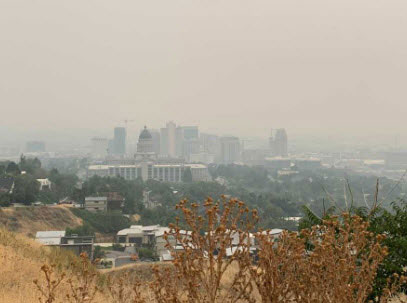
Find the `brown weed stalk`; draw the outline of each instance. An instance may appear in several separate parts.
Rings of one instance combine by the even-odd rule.
[[[96,294],[99,290],[96,284],[96,274],[91,270],[92,265],[88,258],[87,253],[80,253],[80,259],[79,270],[75,272],[72,272],[71,277],[67,280],[70,290],[66,297],[69,302],[80,303],[90,303],[94,301]],[[72,269],[74,266],[72,263]]]
[[[251,284],[246,273],[246,269],[242,267],[242,272],[236,274],[229,285],[222,284],[226,271],[231,268],[234,261],[246,253],[250,254],[251,239],[249,231],[253,228],[257,220],[257,215],[256,211],[250,212],[244,203],[235,199],[226,200],[224,196],[220,202],[214,202],[210,197],[206,200],[201,210],[200,205],[183,200],[176,207],[181,211],[185,221],[187,231],[182,230],[179,219],[175,225],[170,225],[171,231],[166,235],[167,245],[173,258],[174,271],[173,275],[178,279],[177,300],[172,302],[216,302],[221,298],[226,299],[230,302],[235,302],[244,298],[246,291]],[[156,272],[156,278],[161,278]]]
[[[146,302],[142,295],[142,285],[141,281],[137,278],[133,279],[135,281],[130,281],[130,276],[128,272],[127,272],[122,275],[116,278],[109,277],[107,281],[107,289],[110,296],[114,302],[121,303],[146,303]]]
[[[45,281],[42,285],[37,279],[33,281],[37,288],[40,293],[41,297],[39,297],[39,303],[51,303],[55,302],[56,298],[57,290],[61,283],[65,277],[65,273],[55,275],[55,265],[47,266],[49,265],[44,265],[40,268],[44,275]]]
[[[319,226],[315,226],[310,230],[303,230],[300,234],[292,233],[283,233],[279,240],[275,241],[266,233],[258,233],[256,236],[259,243],[258,262],[257,266],[250,267],[250,274],[259,291],[262,302],[293,302],[316,303],[322,302],[343,303],[365,303],[371,291],[378,267],[387,254],[387,249],[380,244],[385,237],[381,235],[376,236],[368,231],[368,223],[357,216],[351,217],[347,214],[343,214],[341,218],[335,217]],[[386,290],[386,294],[381,298],[381,302],[386,302],[394,292],[396,288]],[[248,266],[247,257],[246,262],[240,266]]]

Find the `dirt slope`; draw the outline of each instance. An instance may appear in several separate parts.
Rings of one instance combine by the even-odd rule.
[[[82,224],[82,220],[74,215],[66,206],[44,206],[42,207],[32,207],[4,208],[0,209],[0,226],[4,226],[9,230],[23,234],[29,237],[34,237],[37,231],[60,230],[64,230],[68,227],[75,227]]]

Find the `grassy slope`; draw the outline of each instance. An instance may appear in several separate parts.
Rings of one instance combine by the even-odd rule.
[[[81,225],[82,220],[74,215],[67,207],[61,206],[55,206],[51,207],[32,207],[10,208],[4,208],[0,210],[0,226],[4,226],[8,229],[16,232],[24,234],[30,237],[34,237],[37,231],[56,230],[64,230],[68,227],[75,227]]]
[[[49,252],[39,244],[29,239],[24,238],[23,236],[14,234],[4,229],[0,229],[0,302],[33,302],[37,301],[37,295],[32,280],[40,278],[40,267],[44,264],[46,256]]]
[[[38,302],[38,293],[32,281],[35,279],[42,279],[40,269],[43,264],[58,264],[59,267],[64,268],[76,258],[71,255],[52,250],[39,244],[25,236],[13,233],[3,228],[0,228],[0,303],[19,303]],[[141,264],[137,266],[123,268],[119,270],[106,271],[105,275],[115,277],[128,273],[130,280],[133,274],[145,280],[149,280],[151,277],[150,265],[145,264]],[[94,303],[113,303],[114,301],[106,294],[99,294]],[[64,298],[63,294],[70,291],[65,283],[58,291],[60,297],[55,303],[67,302]],[[393,303],[406,302],[407,297],[403,296],[401,300],[394,300]],[[161,266],[170,266],[164,264]]]
[[[41,245],[33,240],[22,235],[11,232],[4,228],[0,228],[0,303],[19,303],[38,302],[39,294],[33,282],[35,279],[44,282],[44,277],[40,269],[45,264],[55,264],[58,272],[66,272],[70,264],[77,261],[77,257],[65,251],[52,249]],[[63,283],[57,292],[63,294],[68,293],[69,289],[68,285]],[[59,303],[66,302],[64,298],[60,298],[54,303]],[[106,302],[105,298],[98,298],[96,302]]]
[[[38,302],[39,294],[33,282],[34,279],[44,282],[44,278],[40,268],[45,264],[55,264],[58,271],[67,273],[69,278],[69,270],[67,270],[71,263],[77,261],[77,257],[65,251],[57,250],[42,246],[34,240],[30,239],[23,235],[8,231],[4,228],[0,227],[0,303],[19,303]],[[69,287],[64,281],[58,289],[58,297],[56,303],[66,302],[65,295],[70,292]],[[145,274],[147,279],[151,277],[151,272],[148,265],[144,266],[136,266],[135,269],[127,268],[130,273]],[[113,300],[105,293],[98,294],[95,303],[113,303]],[[118,271],[114,273],[105,273],[108,275],[119,276],[127,271]],[[100,281],[106,280],[102,276],[99,276]]]

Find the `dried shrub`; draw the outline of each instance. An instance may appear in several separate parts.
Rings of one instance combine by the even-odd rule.
[[[332,217],[309,229],[296,233],[283,232],[280,237],[274,238],[269,231],[259,231],[252,234],[258,219],[256,211],[250,211],[243,202],[235,199],[226,200],[224,196],[221,201],[215,202],[209,197],[202,206],[183,200],[177,206],[184,220],[178,219],[165,236],[167,247],[173,259],[171,266],[153,266],[153,281],[142,283],[138,279],[130,280],[127,274],[107,280],[107,291],[111,298],[106,298],[97,286],[95,273],[92,265],[85,254],[81,255],[79,265],[72,265],[67,279],[62,275],[54,274],[53,267],[42,267],[46,279],[43,283],[35,282],[41,295],[40,303],[56,303],[56,294],[64,280],[68,290],[64,302],[87,303],[93,302],[144,303],[211,303],[224,302],[311,303],[327,302],[336,303],[362,303],[367,301],[369,295],[372,291],[377,269],[387,254],[387,248],[383,246],[384,235],[376,235],[368,231],[369,223],[357,216],[351,216],[345,212],[342,216]],[[384,290],[382,298],[376,298],[376,302],[388,302],[406,278],[394,275],[387,280],[389,286]],[[253,255],[256,248],[257,255]]]
[[[107,289],[110,296],[114,302],[121,303],[146,303],[146,301],[142,295],[142,284],[140,280],[136,278],[131,279],[129,274],[130,273],[126,272],[119,277],[114,277],[116,278],[109,277],[107,281]]]
[[[96,294],[99,290],[98,286],[96,284],[96,275],[86,253],[80,253],[80,261],[79,266],[72,263],[72,268],[76,268],[79,267],[79,271],[74,272],[73,271],[67,281],[69,285],[70,291],[66,296],[67,302],[82,303],[90,303],[94,301]]]
[[[242,255],[250,253],[251,232],[257,220],[257,211],[250,212],[244,203],[235,199],[226,200],[223,196],[221,202],[215,202],[209,197],[201,207],[195,203],[190,203],[186,200],[181,201],[177,206],[183,215],[187,232],[181,228],[179,218],[175,225],[170,225],[171,231],[165,236],[167,243],[167,247],[170,251],[173,258],[174,273],[164,273],[174,278],[164,280],[165,287],[161,290],[160,283],[153,284],[157,300],[168,300],[166,302],[216,302],[221,298],[226,299],[230,302],[235,302],[244,298],[245,290],[252,286],[245,272],[246,268],[242,268],[242,272],[236,274],[229,285],[222,283],[226,273],[236,259]],[[163,281],[163,272],[156,271],[156,281]]]
[[[41,284],[38,280],[34,280],[34,283],[40,293],[41,297],[39,297],[39,303],[51,303],[55,302],[56,298],[57,290],[61,283],[65,279],[65,274],[55,274],[55,265],[49,266],[44,264],[41,268],[42,273],[43,271],[45,281]]]
[[[311,230],[303,230],[300,234],[292,233],[283,233],[279,240],[275,241],[266,233],[258,233],[256,236],[259,243],[258,260],[257,266],[250,267],[250,274],[259,291],[262,302],[306,302],[361,303],[366,301],[373,288],[374,281],[378,267],[387,254],[387,249],[381,245],[384,235],[375,235],[368,231],[368,223],[357,216],[351,216],[344,214],[340,218],[336,217],[318,226],[314,226]],[[386,289],[386,294],[381,298],[381,302],[387,302],[397,288]],[[404,281],[394,277],[398,284]],[[248,266],[247,258],[245,263],[240,266]]]

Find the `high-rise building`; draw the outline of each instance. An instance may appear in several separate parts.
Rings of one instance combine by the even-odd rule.
[[[26,143],[26,152],[44,152],[46,151],[45,147],[45,143],[41,141],[30,141]]]
[[[153,152],[157,154],[157,155],[160,154],[160,145],[161,141],[160,137],[160,131],[156,130],[149,130],[152,137],[153,147]]]
[[[96,137],[91,139],[91,154],[93,158],[95,158],[99,159],[104,158],[107,156],[109,147],[109,140],[105,138],[102,138]]]
[[[286,157],[288,154],[288,139],[287,134],[285,129],[277,129],[277,130],[273,139],[273,133],[271,136],[269,140],[270,148],[273,156],[277,156]]]
[[[189,162],[191,154],[196,154],[200,152],[200,148],[199,133],[198,126],[178,126],[177,129],[177,138],[176,142],[177,148],[176,147],[177,156],[183,158]]]
[[[174,122],[168,122],[165,128],[161,128],[160,141],[160,154],[168,156],[174,158],[177,156],[176,149],[176,140],[177,136],[176,125]]]
[[[220,153],[221,159],[220,158],[221,163],[225,164],[229,164],[234,163],[240,161],[241,151],[241,147],[239,138],[235,137],[221,137],[220,140],[220,149],[221,149]]]
[[[116,127],[114,130],[113,146],[113,150],[112,153],[116,155],[125,155],[126,151],[126,129],[123,127]]]
[[[184,140],[198,140],[199,138],[199,133],[198,126],[182,126],[181,129],[182,127],[183,136]]]
[[[218,155],[219,155],[220,151],[220,144],[219,137],[216,135],[201,133],[200,136],[201,145],[204,152],[211,154]]]

